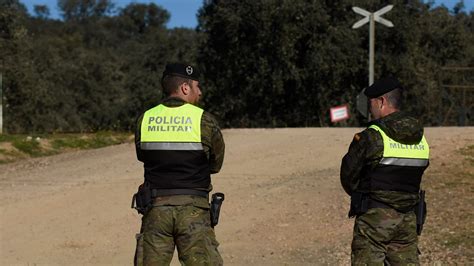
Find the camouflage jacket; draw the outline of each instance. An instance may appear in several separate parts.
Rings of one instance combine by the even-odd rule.
[[[211,174],[218,173],[222,166],[224,158],[225,146],[222,134],[215,118],[208,112],[204,111],[201,120],[201,141],[205,152],[209,162],[209,166]],[[208,201],[203,201],[201,197],[182,195],[178,196],[160,197],[155,200],[155,205],[179,205],[192,204],[199,207],[208,207]],[[144,114],[142,114],[137,120],[137,124],[135,134],[135,143],[137,158],[140,161],[144,161],[140,148],[141,124]],[[185,104],[186,102],[179,98],[171,97],[163,100],[161,103],[168,107],[176,107]],[[212,191],[212,185],[209,186],[208,191]]]
[[[350,195],[354,191],[369,192],[371,198],[385,203],[400,211],[409,209],[417,203],[419,198],[418,194],[396,191],[371,191],[366,175],[367,172],[372,170],[377,166],[383,155],[384,144],[380,133],[372,129],[367,128],[363,131],[355,135],[347,153],[342,160],[340,175],[341,183],[345,191]],[[370,122],[368,126],[375,124],[382,128],[387,135],[396,141],[407,144],[419,143],[423,135],[423,127],[419,121],[403,112],[396,112],[380,119]]]

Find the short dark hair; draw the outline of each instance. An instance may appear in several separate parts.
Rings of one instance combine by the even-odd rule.
[[[170,95],[177,91],[180,86],[184,83],[186,83],[190,85],[192,84],[192,80],[185,78],[177,76],[171,75],[167,75],[165,76],[164,76],[161,83],[163,88],[163,92],[167,95]]]
[[[385,94],[385,95],[387,99],[393,107],[399,110],[402,108],[403,100],[403,89],[399,88],[397,88]]]

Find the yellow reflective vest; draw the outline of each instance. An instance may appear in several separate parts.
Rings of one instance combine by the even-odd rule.
[[[145,112],[141,126],[141,147],[143,150],[164,149],[172,150],[173,149],[195,149],[200,145],[193,145],[190,143],[201,143],[201,117],[203,113],[202,109],[190,104],[185,104],[178,107],[167,107],[164,105],[159,105]],[[203,149],[201,145],[199,149]]]
[[[370,191],[380,190],[397,191],[412,192],[414,193],[419,191],[422,176],[429,163],[429,146],[424,136],[419,143],[415,143],[409,144],[401,143],[391,138],[377,125],[371,125],[369,128],[373,129],[380,133],[384,144],[383,156],[376,167],[366,175],[370,178]]]
[[[374,129],[380,133],[383,139],[384,147],[383,157],[380,163],[382,164],[386,164],[406,166],[427,166],[429,157],[429,146],[424,136],[420,142],[416,144],[406,144],[400,143],[387,136],[383,130],[376,125],[372,125],[368,128]]]
[[[152,188],[165,189],[207,188],[210,184],[210,176],[209,163],[202,146],[201,139],[201,118],[204,112],[202,109],[191,104],[186,104],[176,107],[170,107],[160,104],[144,113],[141,123],[140,132],[140,148],[144,156],[145,179],[152,184]]]

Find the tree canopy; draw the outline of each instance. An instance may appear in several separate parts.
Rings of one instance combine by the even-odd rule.
[[[133,3],[118,9],[111,0],[57,0],[63,19],[52,19],[48,8],[43,5],[34,6],[34,14],[30,14],[19,0],[0,0],[0,73],[3,78],[3,101],[4,125],[7,132],[76,132],[104,130],[132,130],[138,115],[159,102],[162,96],[160,82],[165,64],[169,62],[187,62],[196,65],[202,71],[203,106],[216,115],[224,127],[281,127],[330,126],[329,107],[349,104],[351,117],[345,125],[360,126],[364,119],[355,110],[356,95],[368,84],[368,25],[354,30],[351,25],[362,18],[351,10],[354,1],[253,0],[205,0],[198,14],[198,25],[196,29],[183,28],[167,29],[170,12],[158,5]],[[375,43],[375,78],[391,75],[397,76],[407,89],[405,108],[423,119],[425,125],[472,125],[474,70],[474,26],[473,13],[466,13],[461,1],[452,11],[442,7],[434,7],[433,2],[393,0],[394,9],[383,16],[394,23],[394,29],[376,24]],[[386,5],[386,1],[360,0],[356,5],[370,11],[375,11]]]
[[[205,39],[199,49],[198,60],[203,69],[207,87],[209,107],[221,116],[226,126],[252,127],[265,126],[330,126],[329,107],[349,103],[352,115],[349,125],[357,125],[362,121],[355,109],[356,95],[368,85],[368,24],[357,30],[351,28],[352,24],[363,18],[352,11],[353,1],[306,1],[300,0],[262,1],[243,0],[239,1],[207,0],[199,15],[199,31],[203,33]],[[390,0],[395,7],[383,16],[395,24],[395,28],[388,28],[380,24],[376,25],[375,42],[375,79],[390,75],[398,77],[407,89],[406,109],[420,117],[429,125],[442,125],[441,119],[450,107],[444,108],[442,93],[454,95],[460,91],[448,91],[442,86],[446,81],[440,75],[446,66],[474,67],[473,38],[473,15],[462,12],[461,4],[452,12],[443,7],[433,7],[433,2]],[[358,6],[373,12],[385,6],[387,1],[357,1]],[[456,74],[466,79],[463,84],[473,84],[473,69]],[[472,90],[468,112],[472,117]],[[446,120],[456,124],[455,118],[451,117]]]

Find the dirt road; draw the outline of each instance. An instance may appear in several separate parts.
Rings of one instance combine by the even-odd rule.
[[[339,177],[340,160],[347,150],[356,128],[304,128],[298,129],[260,129],[224,130],[227,152],[222,172],[212,177],[215,191],[226,192],[220,223],[215,230],[220,244],[220,250],[226,265],[348,265],[353,221],[347,218],[349,199],[340,186]],[[130,198],[142,180],[142,165],[136,160],[132,143],[95,150],[75,152],[0,166],[0,265],[105,265],[131,265],[135,245],[134,236],[140,225],[140,216],[130,208]],[[474,144],[474,128],[428,128],[426,132],[427,138],[432,147],[432,164],[426,174],[425,179],[434,174],[440,162],[449,163],[442,158],[457,156],[457,149]],[[460,232],[473,232],[472,224],[459,228]],[[462,255],[465,261],[473,261],[472,253]],[[436,256],[428,254],[424,261],[434,261]],[[428,234],[422,237],[422,244],[430,242],[423,240],[432,237]],[[472,178],[467,183],[472,196]]]

